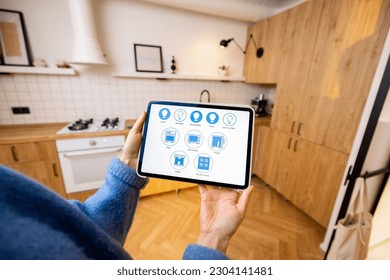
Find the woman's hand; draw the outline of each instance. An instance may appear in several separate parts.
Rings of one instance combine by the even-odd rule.
[[[137,120],[134,125],[131,129],[127,137],[120,160],[131,168],[136,169],[138,158],[139,151],[141,143],[142,137],[142,128],[145,121],[146,115],[144,111],[139,118]]]
[[[215,188],[209,189],[203,186],[199,186],[199,190],[201,195],[200,224],[200,235],[198,240],[198,244],[204,246],[212,248],[220,251],[226,253],[228,243],[233,234],[234,234],[245,217],[246,210],[253,185],[244,190],[240,197],[238,192],[230,189]]]

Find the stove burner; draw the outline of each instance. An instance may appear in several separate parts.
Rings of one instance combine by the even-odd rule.
[[[69,126],[68,125],[68,129],[73,130],[83,130],[88,129],[89,125],[89,124],[93,123],[93,118],[85,120],[80,119],[76,121]]]
[[[111,119],[107,118],[102,122],[101,127],[107,129],[116,128],[118,127],[119,119],[120,118],[115,118]]]

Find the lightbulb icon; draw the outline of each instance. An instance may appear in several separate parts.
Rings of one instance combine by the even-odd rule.
[[[236,124],[237,119],[235,115],[231,113],[227,113],[229,114],[224,115],[223,120],[224,124],[228,126],[232,126]]]
[[[200,114],[197,112],[196,111],[193,115],[195,123],[196,122],[197,122],[199,118]]]
[[[170,114],[170,110],[166,108],[162,108],[159,112],[159,117],[163,120],[165,120],[169,118],[171,113]]]
[[[210,112],[210,114],[209,112],[206,118],[208,123],[211,124],[215,124],[217,123],[219,119],[218,114],[214,112]]]
[[[199,123],[202,119],[202,113],[199,111],[193,111],[190,116],[192,122],[197,123]]]

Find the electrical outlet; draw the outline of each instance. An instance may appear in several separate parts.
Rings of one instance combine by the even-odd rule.
[[[30,114],[30,110],[29,107],[12,107],[12,110],[13,114]]]

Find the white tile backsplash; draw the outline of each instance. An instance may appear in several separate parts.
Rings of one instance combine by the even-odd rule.
[[[150,100],[177,100],[198,102],[201,90],[206,89],[211,93],[211,103],[250,104],[251,100],[262,93],[267,97],[269,91],[257,85],[251,85],[239,82],[200,81],[182,80],[166,80],[118,78],[114,77],[109,74],[95,74],[89,73],[75,76],[39,75],[26,75],[20,74],[0,76],[0,124],[44,123],[49,122],[70,122],[76,119],[89,117],[98,118],[112,117],[129,118],[137,118]],[[30,106],[31,115],[13,115],[11,109],[15,106]],[[205,95],[202,100],[207,100]]]

